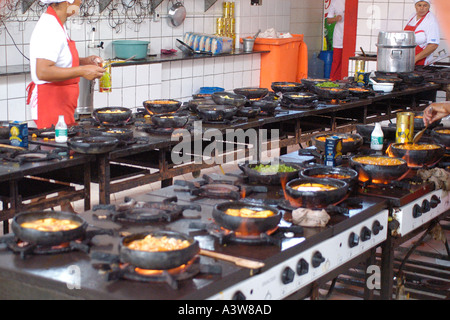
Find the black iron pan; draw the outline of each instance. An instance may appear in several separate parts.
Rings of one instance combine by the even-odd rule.
[[[38,245],[51,246],[60,244],[83,238],[84,238],[88,224],[83,218],[75,214],[66,212],[50,211],[36,211],[34,212],[24,212],[16,215],[13,219],[11,226],[16,237],[23,241]],[[79,227],[71,230],[51,232],[41,231],[29,228],[25,228],[21,226],[23,223],[45,218],[66,219],[79,223]]]
[[[292,180],[286,184],[286,191],[288,198],[292,200],[296,206],[299,206],[307,208],[324,208],[331,204],[335,204],[342,200],[347,194],[349,187],[348,183],[342,180],[332,179],[304,178],[301,178]],[[319,191],[296,190],[295,187],[304,183],[313,183],[332,186],[336,188],[331,190],[317,190]]]
[[[131,118],[132,114],[132,110],[128,108],[122,107],[107,107],[103,108],[98,108],[93,111],[93,116],[96,120],[102,124],[105,123],[124,123],[128,122]]]
[[[172,99],[159,99],[155,100],[147,100],[143,102],[143,105],[147,111],[150,115],[155,114],[163,114],[172,113],[180,109],[182,103],[183,102]]]
[[[254,205],[238,201],[231,202],[227,202],[216,205],[213,210],[212,216],[218,225],[228,230],[235,231],[240,231],[244,228],[248,232],[254,234],[262,233],[276,229],[282,217],[281,211],[270,206],[260,205]],[[229,215],[225,213],[227,209],[240,209],[245,208],[258,211],[269,210],[275,214],[264,218],[252,218]]]
[[[69,139],[67,143],[70,148],[71,149],[77,152],[87,154],[100,154],[109,152],[116,148],[120,141],[116,138],[107,136],[93,136],[91,137],[76,137]]]
[[[445,153],[445,149],[443,146],[436,144],[432,144],[436,147],[432,149],[414,150],[409,150],[400,147],[405,144],[399,143],[394,143],[390,145],[389,151],[394,157],[401,158],[407,161],[409,167],[415,167],[415,168],[433,165],[439,161],[443,157]],[[423,142],[419,142],[415,145],[429,145],[430,143]]]
[[[350,168],[344,167],[317,166],[316,167],[312,167],[304,169],[299,172],[299,178],[322,178],[321,176],[326,176],[324,178],[331,178],[346,181],[349,185],[349,187],[353,187],[357,184],[358,173],[354,170]]]
[[[285,183],[293,179],[298,177],[299,171],[304,168],[298,164],[294,163],[287,163],[281,162],[279,163],[291,167],[296,170],[292,172],[279,172],[271,174],[266,174],[262,173],[255,169],[255,168],[262,163],[256,163],[254,164],[248,163],[241,163],[237,165],[243,173],[248,176],[250,180],[259,183],[271,185],[280,185],[284,182]],[[270,165],[270,163],[263,163],[264,164]]]
[[[251,87],[248,87],[244,88],[237,88],[233,90],[235,94],[245,96],[246,98],[251,100],[256,99],[260,99],[264,97],[268,94],[269,90],[267,88]]]
[[[402,159],[396,158],[402,163],[394,165],[369,164],[365,164],[358,161],[358,158],[363,157],[369,157],[367,156],[357,155],[350,158],[350,163],[353,168],[358,172],[359,180],[362,181],[374,180],[383,182],[387,182],[399,179],[408,171],[408,166],[406,161]],[[388,156],[373,156],[377,158],[393,159]]]
[[[436,142],[445,146],[448,148],[450,148],[450,133],[446,133],[449,132],[450,128],[442,127],[437,127],[431,131],[431,135],[432,137]]]
[[[229,120],[233,118],[236,114],[238,109],[234,106],[228,105],[198,105],[197,108],[197,113],[203,120],[208,121],[220,121]]]
[[[121,241],[119,245],[119,254],[121,262],[125,263],[129,263],[139,268],[155,270],[164,270],[176,268],[190,261],[198,254],[200,250],[198,241],[184,234],[171,231],[157,231],[153,232],[150,232],[135,234],[125,237]],[[155,252],[135,250],[128,248],[129,243],[135,240],[139,240],[144,238],[148,235],[151,235],[155,237],[169,237],[182,240],[186,240],[191,244],[187,247],[179,250],[163,251]]]

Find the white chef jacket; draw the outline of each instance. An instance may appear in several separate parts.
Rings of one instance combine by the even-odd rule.
[[[416,45],[420,46],[423,50],[428,44],[435,44],[439,45],[440,41],[440,33],[438,21],[433,13],[429,12],[422,22],[417,28],[415,32]],[[416,13],[408,19],[409,23],[406,24],[410,26],[415,26],[420,20],[416,20]],[[434,58],[432,54],[427,57],[425,61],[425,65]]]
[[[41,58],[55,62],[56,67],[68,68],[72,66],[72,56],[67,42],[68,36],[66,30],[62,29],[57,19],[50,14],[44,13],[40,18],[35,27],[30,40],[30,71],[32,80],[36,85],[47,83],[47,81],[39,80],[36,74],[36,59]]]
[[[331,2],[330,6],[328,10],[328,16],[326,17],[332,18],[336,16],[341,15],[342,16],[342,20],[336,23],[334,30],[333,37],[333,48],[343,48],[344,27],[345,5],[345,0],[331,0]]]

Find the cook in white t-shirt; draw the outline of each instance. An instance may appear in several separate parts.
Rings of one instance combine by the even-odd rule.
[[[345,7],[345,0],[331,0],[330,6],[328,10],[328,17],[327,19],[329,23],[336,22],[333,34],[333,48],[343,48],[344,25]]]

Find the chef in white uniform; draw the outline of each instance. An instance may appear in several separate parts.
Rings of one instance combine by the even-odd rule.
[[[408,21],[404,29],[406,31],[413,31],[415,34],[416,43],[415,58],[415,65],[427,65],[433,58],[432,53],[438,48],[440,40],[440,31],[438,22],[434,14],[430,12],[431,0],[414,0],[416,12]]]

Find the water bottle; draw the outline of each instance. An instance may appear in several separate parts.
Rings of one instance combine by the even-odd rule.
[[[384,137],[383,131],[382,131],[380,123],[376,123],[375,126],[374,130],[372,131],[371,138],[371,144],[370,146],[372,150],[376,150],[379,151],[383,149]]]
[[[64,119],[64,115],[59,115],[58,121],[55,127],[55,141],[58,143],[63,143],[67,142],[68,136],[68,129]]]

